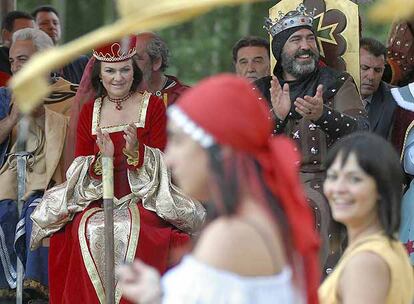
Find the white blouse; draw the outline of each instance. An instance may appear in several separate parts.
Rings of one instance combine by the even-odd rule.
[[[163,296],[163,304],[248,304],[252,303],[256,304],[275,303],[292,304],[303,303],[295,289],[292,282],[292,272],[289,267],[285,267],[281,272],[276,275],[271,276],[249,277],[237,275],[231,272],[218,269],[198,261],[190,255],[183,258],[182,262],[174,268],[167,272],[162,278]]]

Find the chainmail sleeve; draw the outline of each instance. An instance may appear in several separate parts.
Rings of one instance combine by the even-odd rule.
[[[356,131],[369,130],[369,124],[367,114],[364,108],[352,77],[344,73],[338,80],[338,85],[330,88],[324,93],[324,100],[328,100],[324,104],[323,113],[321,117],[315,122],[323,131],[329,135],[330,139],[334,141],[339,138]]]

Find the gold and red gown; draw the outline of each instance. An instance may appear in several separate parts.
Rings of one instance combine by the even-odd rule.
[[[184,245],[189,241],[189,235],[175,227],[189,232],[203,221],[205,213],[200,204],[191,200],[185,201],[184,196],[173,186],[171,192],[165,190],[165,177],[170,175],[161,172],[157,178],[145,174],[164,166],[162,158],[153,157],[157,154],[156,149],[164,150],[166,143],[166,119],[165,108],[161,100],[145,92],[136,123],[139,146],[139,163],[135,166],[127,164],[127,158],[122,151],[125,146],[123,135],[126,125],[101,128],[109,133],[115,148],[113,160],[114,166],[114,205],[115,261],[116,265],[138,258],[157,269],[163,274],[171,264],[171,255],[174,249]],[[85,104],[80,114],[77,133],[76,158],[68,170],[66,184],[56,190],[45,194],[43,207],[58,197],[60,204],[72,205],[53,220],[57,225],[50,241],[49,265],[50,303],[103,303],[105,299],[104,282],[104,234],[101,180],[99,149],[96,143],[96,130],[99,125],[101,102],[99,98]],[[41,210],[32,217],[35,228],[38,222],[43,221]],[[130,303],[121,297],[121,291],[116,287],[116,303]],[[139,184],[132,176],[145,175]],[[62,220],[62,213],[66,225],[60,229],[59,224]],[[90,160],[85,164],[75,164],[80,160]],[[70,184],[78,183],[74,192]],[[177,203],[170,201],[171,195]],[[32,240],[37,236],[35,230]],[[46,207],[43,214],[48,212]],[[189,225],[194,227],[188,230]]]

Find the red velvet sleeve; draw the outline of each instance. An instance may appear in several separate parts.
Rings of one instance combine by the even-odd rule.
[[[149,137],[146,145],[153,148],[157,148],[162,151],[165,149],[167,140],[166,123],[167,120],[166,111],[163,101],[156,96],[152,95],[149,102],[147,113],[146,121],[146,125],[149,131]],[[139,142],[138,152],[140,156],[138,164],[136,166],[132,165],[128,165],[128,169],[132,170],[140,168],[142,165],[144,160],[145,146],[142,142]]]
[[[166,125],[167,121],[166,110],[162,100],[155,96],[151,96],[150,100],[151,108],[147,122],[150,127],[150,134],[149,139],[148,146],[159,149],[163,151],[166,147],[167,139]]]
[[[77,129],[76,147],[75,152],[75,157],[81,156],[94,155],[94,150],[95,138],[92,136],[91,131],[92,120],[93,102],[88,102],[83,106],[79,117]]]
[[[79,117],[77,129],[76,146],[75,153],[75,157],[82,156],[95,155],[95,158],[90,167],[89,172],[90,176],[96,179],[100,179],[101,177],[100,175],[96,175],[93,169],[95,165],[95,161],[97,160],[97,156],[95,153],[94,147],[96,139],[91,133],[92,129],[92,118],[94,101],[86,103],[82,108]]]
[[[174,227],[171,231],[170,244],[170,253],[168,259],[168,269],[178,264],[181,260],[183,256],[191,252],[193,245],[190,236],[186,233],[179,230]]]
[[[7,83],[11,76],[3,71],[0,71],[0,87],[7,86]]]

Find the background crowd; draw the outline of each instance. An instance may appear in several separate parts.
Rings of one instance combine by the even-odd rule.
[[[195,19],[187,22],[160,30],[159,34],[169,47],[171,62],[167,72],[178,77],[190,85],[209,75],[232,70],[233,66],[230,50],[235,42],[241,37],[249,35],[258,36],[267,39],[267,33],[262,29],[264,17],[268,15],[269,8],[279,1],[268,1],[248,3],[233,7],[225,7],[219,8]],[[98,27],[113,21],[115,17],[113,13],[114,1],[110,0],[92,0],[87,2],[80,0],[69,1],[59,0],[47,0],[40,3],[51,5],[57,9],[60,15],[62,30],[62,42],[68,42]],[[362,0],[360,6],[360,13],[363,19],[363,36],[374,37],[384,43],[387,39],[391,23],[379,24],[370,22],[367,17],[367,11],[377,0]],[[28,12],[32,11],[39,6],[39,2],[35,0],[18,0],[17,9]],[[189,57],[197,58],[191,67],[186,64]],[[88,12],[94,11],[94,18],[90,18]]]

